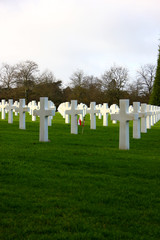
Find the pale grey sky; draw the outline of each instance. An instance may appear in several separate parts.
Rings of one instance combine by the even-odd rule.
[[[14,64],[20,61],[31,60],[35,61],[39,66],[41,72],[47,69],[51,70],[57,78],[63,80],[64,84],[68,82],[69,78],[76,69],[82,69],[87,74],[92,74],[96,76],[101,76],[105,70],[115,64],[126,67],[130,70],[131,77],[135,74],[137,69],[142,65],[149,63],[153,64],[157,64],[158,47],[160,35],[160,0],[62,0],[0,0],[0,64],[5,63]]]

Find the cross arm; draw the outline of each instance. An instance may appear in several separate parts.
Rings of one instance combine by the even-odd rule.
[[[7,110],[12,109],[16,109],[16,106],[11,106],[11,107],[8,105],[6,105],[5,109]]]
[[[128,118],[128,120],[132,120],[130,121],[134,120],[138,120],[138,115],[140,114],[136,113],[129,113],[127,114],[126,114]]]
[[[22,107],[23,111],[25,112],[29,112],[30,108],[28,107]],[[20,107],[15,107],[15,111],[18,112],[20,111]]]
[[[83,110],[77,110],[79,109],[75,110],[75,114],[79,115],[77,114],[83,114]]]
[[[90,108],[86,110],[86,113],[90,114],[91,109]],[[100,113],[100,110],[96,109],[94,111],[95,115],[96,113]]]
[[[65,109],[65,114],[69,114],[70,116],[70,113],[71,109],[67,109],[66,111]]]
[[[140,118],[146,118],[147,116],[147,112],[141,112],[138,114]]]
[[[111,120],[113,121],[114,120],[119,121],[120,117],[119,114],[111,114]]]
[[[109,109],[104,109],[100,110],[101,114],[109,113],[108,114],[110,113],[110,109],[108,108]]]

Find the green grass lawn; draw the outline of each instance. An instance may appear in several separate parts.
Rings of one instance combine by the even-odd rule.
[[[90,130],[89,123],[89,114],[87,116],[83,135],[81,126],[79,126],[79,135],[70,135],[70,124],[64,124],[64,120],[58,112],[54,118],[52,127],[49,127],[49,135],[50,143],[39,143],[39,121],[31,122],[31,117],[27,114],[26,123],[26,130],[19,130],[19,126],[18,117],[14,117],[14,124],[8,124],[7,120],[0,120],[0,239],[5,240],[62,240],[81,240],[79,239],[88,240],[121,240],[151,240],[160,239],[160,122],[148,130],[147,134],[142,134],[142,138],[138,140],[132,138],[132,125],[130,125],[130,151],[123,151],[118,149],[119,144],[118,137],[119,129],[118,124],[114,125],[109,120],[109,127],[102,127],[102,120],[97,120],[97,130]]]

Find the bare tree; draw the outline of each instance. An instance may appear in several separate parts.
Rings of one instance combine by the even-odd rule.
[[[123,67],[114,65],[114,66],[109,69],[110,70],[105,71],[104,75],[102,76],[104,87],[105,88],[115,88],[119,90],[123,90],[125,86],[128,81],[129,78],[128,73],[128,69]]]
[[[119,104],[119,99],[124,97],[123,96],[124,90],[129,79],[128,70],[128,69],[123,67],[114,65],[113,67],[112,67],[108,70],[102,75],[103,87],[104,93],[109,104],[115,103]]]
[[[130,101],[130,103],[133,103],[135,101],[142,101],[144,98],[143,84],[142,83],[139,79],[136,79],[136,80],[128,85],[128,87],[127,91],[129,95]]]
[[[17,87],[21,87],[24,88],[26,101],[27,103],[29,100],[29,93],[32,89],[36,82],[38,78],[38,74],[39,70],[38,71],[38,66],[35,62],[31,61],[27,60],[29,61],[21,62],[16,66],[16,83]]]
[[[38,79],[38,83],[47,83],[45,84],[49,83],[52,83],[56,81],[56,79],[54,75],[51,71],[47,70],[45,71],[40,75]]]
[[[82,87],[84,78],[84,72],[81,70],[76,70],[78,71],[74,72],[70,78],[71,82],[70,81],[71,87],[75,88],[76,87]]]
[[[15,83],[15,66],[10,65],[6,63],[3,63],[1,68],[0,71],[0,81],[3,88],[5,88],[9,89],[13,87]]]
[[[152,64],[147,64],[145,65],[140,67],[140,68],[137,72],[137,79],[142,82],[142,83],[144,87],[144,91],[148,94],[150,95],[152,91],[154,81],[155,77],[156,70],[156,66]]]

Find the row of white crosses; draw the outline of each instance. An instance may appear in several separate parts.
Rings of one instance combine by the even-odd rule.
[[[141,112],[139,112],[140,110],[140,103],[134,103],[134,106],[130,106],[128,110],[129,103],[128,101],[127,111],[128,116],[130,116],[129,120],[133,120],[133,134],[133,138],[140,138],[140,121],[141,123],[141,132],[146,132],[146,126],[149,126],[150,119],[150,115],[155,116],[157,116],[155,111],[151,111],[150,106],[151,105],[142,104],[141,107]],[[91,107],[86,109],[85,113],[91,114],[90,115],[90,128],[92,129],[96,129],[96,115],[102,114],[103,116],[103,126],[108,126],[108,114],[111,113],[112,117],[113,123],[116,123],[119,118],[119,114],[120,110],[118,106],[114,103],[109,110],[107,102],[102,105],[104,106],[97,105],[97,107],[95,102],[91,102],[90,106]],[[78,115],[82,116],[82,112],[78,110],[83,110],[79,108],[78,108],[76,99],[71,101],[71,107],[69,103],[63,103],[58,110],[64,115],[66,124],[67,123],[69,123],[69,115],[71,115],[71,133],[76,134],[78,133],[77,117]],[[127,123],[128,125],[126,132],[128,131],[127,135],[121,131],[120,134],[120,138],[121,140],[119,146],[120,149],[129,149],[129,128],[129,123]],[[135,113],[139,114],[137,119],[133,119],[134,113]],[[150,111],[146,112],[146,106]],[[128,137],[123,137],[123,133],[124,134]],[[115,119],[113,119],[114,114],[115,115]],[[124,117],[126,116],[122,114]],[[121,112],[123,112],[122,109]],[[156,119],[156,117],[153,118]],[[140,120],[141,117],[141,122]]]
[[[119,133],[119,149],[126,150],[130,149],[129,142],[129,121],[133,120],[133,138],[139,139],[141,136],[141,132],[145,133],[147,132],[147,128],[151,128],[151,118],[153,124],[160,120],[160,108],[158,107],[145,104],[141,104],[141,110],[140,107],[140,103],[138,102],[134,102],[132,111],[129,112],[129,100],[120,100],[120,109],[119,113],[115,114],[111,114],[111,119],[113,120],[117,120],[120,122]]]
[[[91,129],[96,129],[96,125],[95,123],[96,119],[95,116],[97,115],[100,120],[102,115],[103,115],[103,126],[108,126],[108,114],[110,113],[110,109],[108,108],[108,104],[106,103],[105,102],[102,106],[101,104],[97,105],[96,104],[95,102],[91,102],[90,107],[89,109],[86,104],[81,103],[77,105],[77,101],[76,100],[72,100],[71,103],[71,105],[73,101],[76,101],[77,110],[81,110],[84,112],[78,114],[82,122],[83,120],[83,119],[88,112],[87,111],[92,109],[90,116],[91,122]],[[64,102],[66,103],[61,103],[58,108],[58,112],[65,118],[65,123],[70,123],[70,119],[69,114],[65,111],[71,109],[71,106],[69,102]],[[94,116],[93,115],[93,111],[95,111]]]
[[[65,123],[70,123],[70,119],[69,114],[66,114],[66,110],[70,110],[71,108],[70,102],[63,102],[65,103],[61,103],[58,108],[58,112],[63,116],[64,119],[65,117]],[[78,104],[77,105],[77,111],[78,109],[83,111],[83,113],[79,114],[78,114],[80,119],[81,119],[82,122],[84,117],[85,117],[87,108],[87,105],[86,105],[82,103]]]
[[[141,119],[141,132],[146,132],[148,128],[160,119],[160,112],[159,108],[154,106],[143,104],[141,106],[141,113],[140,110],[140,103],[135,102],[129,113],[129,100],[120,100],[120,110],[116,111],[112,111],[111,115],[111,119],[120,122],[119,147],[121,149],[129,149],[129,121],[133,119],[133,138],[140,138],[140,117]],[[77,134],[78,132],[77,116],[79,115],[83,117],[86,113],[90,114],[90,129],[96,129],[96,114],[103,114],[103,125],[108,127],[108,114],[110,111],[107,103],[103,103],[103,107],[96,109],[96,103],[91,101],[90,108],[85,108],[87,107],[81,105],[78,109],[77,101],[72,99],[71,104],[65,102],[65,110],[63,110],[65,119],[65,122],[69,123],[69,115],[71,115],[71,134]],[[32,117],[40,116],[40,129],[39,140],[44,142],[48,141],[48,132],[49,118],[55,116],[55,107],[53,103],[46,98],[40,98],[40,102],[37,107],[34,101],[32,101]],[[13,109],[15,112],[19,112],[19,129],[25,129],[25,112],[30,111],[31,105],[30,103],[30,108],[27,106],[25,106],[25,100],[21,98],[18,107],[13,104],[13,100],[9,100],[8,104],[5,103],[5,100],[2,100],[0,106],[2,113],[2,119],[4,119],[5,111],[7,108],[8,112],[8,122],[13,124]]]
[[[33,114],[34,117],[39,116],[40,118],[40,124],[39,137],[39,141],[46,142],[48,142],[48,117],[56,115],[55,114],[55,108],[51,102],[50,101],[49,102],[47,97],[41,97],[40,100],[39,108],[38,109],[34,109],[32,114]],[[19,113],[19,128],[22,129],[26,129],[25,120],[25,113],[30,111],[30,109],[29,107],[25,105],[25,99],[20,99],[18,106],[18,107],[15,106],[12,99],[11,98],[7,104],[5,101],[6,100],[2,100],[0,105],[1,111],[1,115],[2,119],[5,119],[5,109],[7,109],[8,113],[8,123],[13,123],[13,110],[14,108],[15,112]],[[35,105],[35,104],[36,103],[32,104]]]
[[[90,108],[87,108],[83,106],[82,108],[78,107],[77,102],[77,100],[72,100],[71,103],[71,105],[68,105],[68,109],[65,104],[63,104],[63,108],[59,108],[58,111],[60,112],[64,111],[61,109],[65,108],[64,113],[64,117],[68,119],[69,115],[71,115],[71,133],[76,134],[78,133],[78,129],[77,116],[79,115],[84,117],[86,113],[87,114],[90,114],[90,128],[92,129],[96,129],[96,114],[103,114],[103,124],[104,126],[108,126],[108,115],[109,113],[108,104],[106,103],[103,104],[103,107],[101,107],[101,110],[96,108],[96,104],[95,102],[91,102],[90,104]],[[64,121],[67,123],[68,123],[68,121]]]

